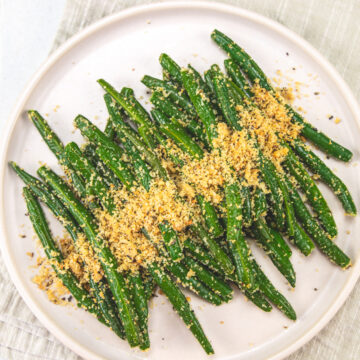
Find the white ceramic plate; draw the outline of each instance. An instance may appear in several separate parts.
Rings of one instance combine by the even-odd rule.
[[[28,267],[33,263],[25,253],[35,248],[21,193],[22,184],[6,164],[11,158],[34,174],[40,160],[55,168],[57,163],[26,116],[26,109],[34,108],[45,114],[51,125],[65,142],[74,139],[81,142],[80,134],[72,132],[72,119],[80,112],[104,127],[106,117],[105,107],[102,101],[102,91],[95,81],[102,76],[119,88],[124,85],[133,87],[137,95],[147,97],[146,90],[139,82],[143,74],[160,76],[161,70],[157,60],[160,52],[167,52],[185,66],[189,61],[202,72],[215,62],[221,64],[225,56],[210,39],[210,33],[215,27],[223,31],[245,47],[272,78],[278,69],[307,85],[302,91],[311,95],[296,101],[307,111],[306,116],[311,122],[354,151],[354,160],[349,164],[327,161],[341,176],[350,188],[356,203],[359,204],[360,190],[358,182],[360,167],[355,166],[359,158],[357,143],[359,136],[359,111],[349,89],[331,66],[306,42],[277,23],[255,14],[238,8],[217,4],[188,2],[160,4],[130,9],[98,22],[70,40],[49,59],[35,76],[22,96],[9,122],[9,127],[3,142],[1,199],[3,236],[1,240],[3,255],[12,278],[24,300],[44,325],[65,344],[87,359],[207,359],[205,354],[163,296],[155,297],[150,313],[151,350],[146,353],[130,350],[126,343],[118,339],[107,329],[83,311],[51,304],[46,297],[31,281],[34,272]],[[215,308],[192,296],[191,303],[216,351],[215,359],[280,359],[294,351],[318,332],[330,319],[344,302],[359,275],[359,220],[345,217],[338,201],[328,189],[321,186],[335,215],[339,229],[338,243],[354,260],[353,269],[342,271],[332,265],[316,251],[308,260],[295,251],[292,259],[297,275],[296,291],[292,291],[263,254],[255,250],[256,255],[271,279],[293,304],[298,314],[298,321],[291,323],[275,309],[269,314],[261,312],[239,294],[230,304]],[[328,113],[343,120],[337,125],[328,119]],[[58,224],[51,224],[60,231]],[[26,238],[18,237],[21,232]]]

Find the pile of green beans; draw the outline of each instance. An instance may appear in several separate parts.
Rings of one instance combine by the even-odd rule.
[[[37,172],[39,178],[32,176],[13,161],[10,165],[24,183],[23,193],[31,223],[57,276],[77,301],[77,305],[95,316],[131,346],[146,350],[151,346],[148,328],[149,302],[156,288],[160,288],[208,355],[214,351],[181,288],[185,288],[216,307],[233,299],[235,286],[256,306],[266,312],[271,311],[273,304],[290,319],[296,320],[296,313],[290,304],[268,279],[253,255],[250,244],[253,239],[293,288],[296,283],[296,275],[290,259],[293,251],[289,242],[306,256],[310,255],[316,245],[332,262],[345,269],[351,265],[351,260],[333,241],[337,234],[337,227],[329,206],[307,169],[316,175],[332,189],[341,202],[347,214],[356,215],[356,206],[346,186],[304,142],[301,138],[286,142],[279,137],[279,143],[288,150],[280,171],[262,151],[257,138],[242,119],[235,106],[257,107],[251,87],[258,84],[278,99],[272,86],[260,67],[240,46],[217,29],[210,36],[231,57],[225,61],[226,74],[215,64],[202,76],[194,67],[181,68],[168,54],[161,54],[160,62],[163,72],[163,80],[145,74],[141,82],[152,91],[150,99],[153,107],[149,113],[136,98],[133,89],[124,87],[119,91],[104,79],[97,80],[105,92],[104,99],[109,115],[104,132],[83,115],[77,115],[74,123],[88,143],[80,148],[74,141],[64,145],[43,117],[35,109],[28,112],[30,118],[64,170],[67,180],[46,166],[41,166]],[[255,150],[258,162],[259,180],[266,192],[248,182],[232,169],[235,181],[226,183],[222,190],[223,202],[216,206],[205,199],[200,192],[196,193],[196,200],[201,214],[201,218],[194,218],[186,230],[186,240],[165,221],[158,223],[162,239],[161,243],[155,242],[144,227],[141,232],[155,247],[160,259],[140,268],[136,273],[119,271],[119,263],[106,239],[100,236],[95,212],[104,209],[111,215],[117,210],[111,190],[124,188],[130,192],[138,186],[149,192],[155,178],[170,182],[171,176],[159,156],[158,147],[162,147],[166,162],[171,162],[181,175],[184,162],[181,152],[197,162],[214,148],[214,141],[218,136],[217,128],[220,122],[224,122],[235,131],[244,131]],[[90,273],[88,286],[84,287],[73,273],[62,266],[64,257],[51,233],[40,202],[47,206],[68,232],[76,250],[79,236],[85,237],[101,265],[104,275],[101,280],[95,281]],[[301,135],[329,155],[343,161],[349,161],[352,155],[350,151],[317,130],[290,106],[279,101],[293,122],[302,125]],[[169,146],[169,139],[180,151],[174,153]],[[304,194],[315,217],[304,202],[300,193]]]

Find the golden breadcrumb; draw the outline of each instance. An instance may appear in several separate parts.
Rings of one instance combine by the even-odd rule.
[[[242,178],[246,179],[249,185],[258,185],[258,179],[257,152],[251,142],[247,140],[247,136],[245,131],[233,131],[224,123],[219,123],[217,128],[218,136],[213,143],[213,150],[209,152],[205,152],[202,159],[196,160],[187,155],[179,154],[184,163],[179,174],[174,179],[179,189],[180,195],[187,197],[190,199],[194,198],[197,194],[203,195],[207,201],[217,204],[221,203],[223,196],[223,186],[233,182],[237,179]]]
[[[267,130],[277,133],[280,138],[289,141],[298,137],[302,128],[301,124],[293,123],[287,113],[287,110],[285,106],[285,101],[279,92],[272,93],[259,86],[258,84],[255,84],[252,89],[254,96],[255,102],[265,116],[263,117],[264,121],[263,128]]]
[[[46,258],[39,256],[36,261],[38,270],[37,274],[31,279],[38,287],[40,289],[46,292],[48,299],[52,302],[59,305],[65,305],[69,303],[67,301],[69,293],[68,289],[62,284],[61,280],[57,277],[55,272],[51,266],[50,261]]]
[[[153,180],[150,190],[148,191],[141,187],[134,188],[131,192],[124,188],[119,190],[113,190],[112,195],[114,199],[116,208],[112,215],[107,210],[99,210],[96,215],[99,225],[99,235],[106,239],[112,251],[118,260],[119,266],[119,271],[136,271],[142,266],[146,267],[147,263],[156,260],[158,256],[157,252],[152,242],[147,239],[142,230],[145,229],[150,236],[153,242],[157,243],[161,240],[161,235],[158,224],[168,222],[175,231],[180,232],[190,225],[194,216],[198,210],[194,204],[184,201],[178,195],[178,191],[176,185],[172,180],[166,181],[157,178]]]

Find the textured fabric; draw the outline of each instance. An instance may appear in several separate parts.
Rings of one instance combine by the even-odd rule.
[[[359,101],[360,95],[360,27],[358,23],[360,16],[360,0],[227,0],[223,2],[235,5],[260,13],[281,23],[306,39],[316,48],[334,65],[350,86]],[[0,338],[0,358],[11,359],[81,360],[80,358],[58,342],[47,330],[43,328],[23,302],[11,282],[2,262],[0,261]],[[286,360],[360,360],[360,313],[358,305],[360,301],[360,286],[357,286],[343,307],[323,331],[306,345]],[[78,31],[102,17],[132,6],[155,2],[151,0],[68,0],[60,27],[54,43],[53,50]]]

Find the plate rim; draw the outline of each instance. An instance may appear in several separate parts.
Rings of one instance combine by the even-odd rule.
[[[128,8],[114,14],[105,17],[85,28],[67,40],[53,53],[47,58],[33,75],[19,96],[16,102],[5,127],[0,155],[0,220],[1,234],[0,247],[4,262],[11,279],[20,295],[31,311],[48,330],[63,344],[79,355],[87,359],[99,360],[104,358],[83,346],[64,331],[53,321],[49,319],[34,297],[26,291],[25,281],[19,272],[11,255],[5,222],[4,209],[4,177],[7,164],[5,160],[13,131],[26,102],[44,75],[69,51],[82,41],[101,29],[119,21],[148,12],[159,10],[190,9],[207,9],[234,14],[243,18],[267,27],[283,36],[299,47],[316,62],[320,65],[331,78],[342,93],[345,101],[356,120],[357,124],[360,128],[360,108],[350,88],[330,62],[326,59],[311,44],[291,30],[279,23],[258,13],[237,6],[216,2],[194,1],[190,2],[182,0],[163,3],[147,4]],[[269,360],[280,360],[291,354],[313,338],[333,317],[348,298],[360,275],[360,263],[358,254],[350,274],[341,291],[318,322],[316,323],[295,341],[272,356]]]

